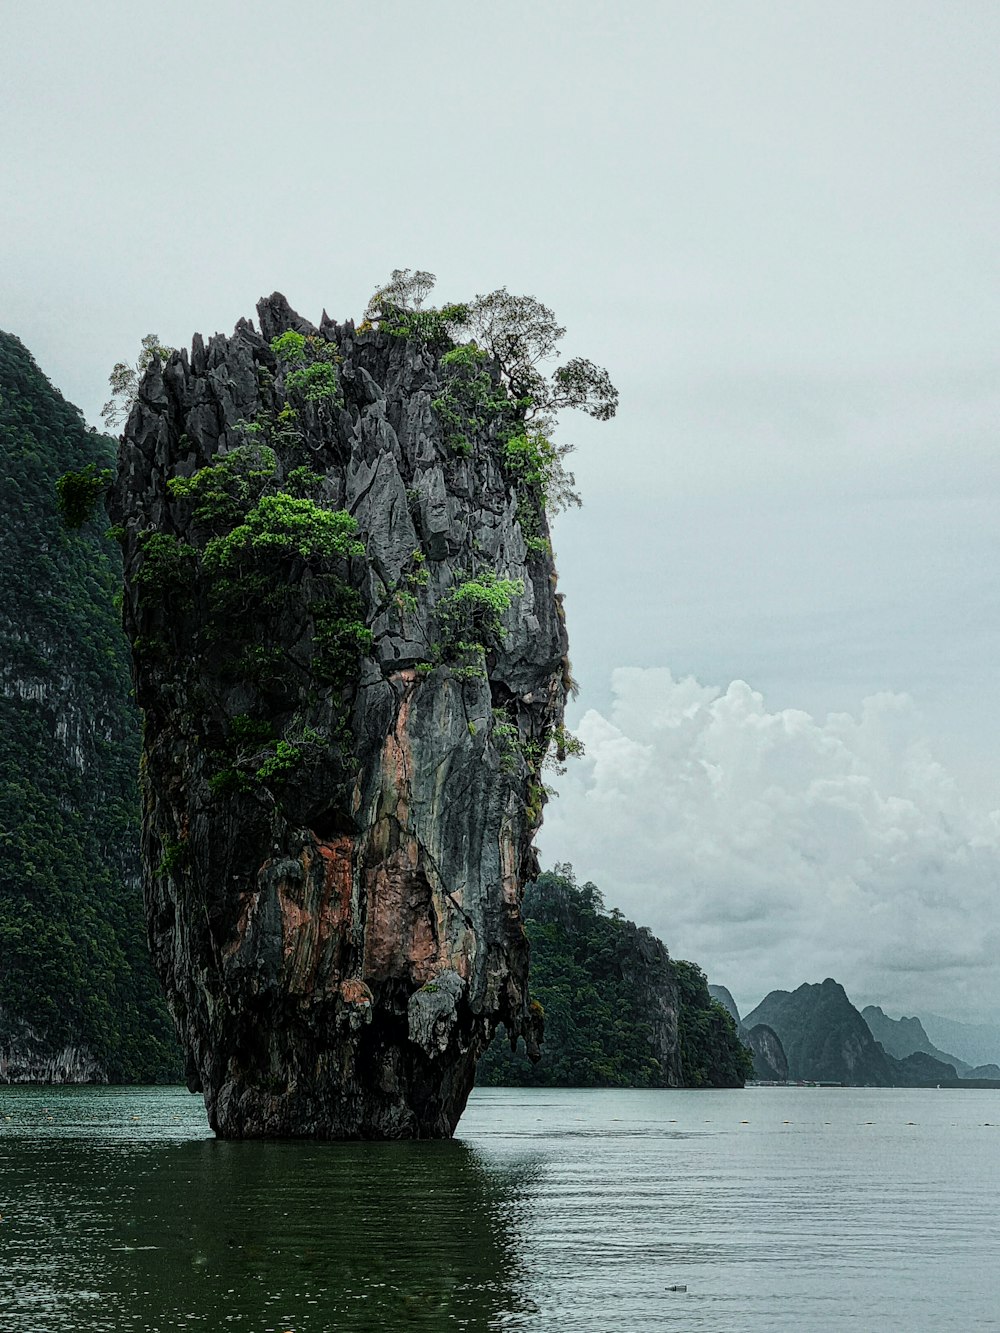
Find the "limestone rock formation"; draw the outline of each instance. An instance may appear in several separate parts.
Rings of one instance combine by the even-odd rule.
[[[832,1081],[850,1085],[916,1087],[955,1084],[960,1077],[992,1082],[990,1071],[970,1069],[937,1049],[906,1049],[915,1039],[922,1047],[931,1046],[918,1019],[891,1020],[878,1008],[869,1006],[861,1015],[838,983],[829,977],[820,985],[802,985],[795,992],[772,991],[748,1017],[741,1034],[754,1051],[755,1069],[762,1069],[767,1062],[780,1069],[779,1051],[787,1056],[787,1076],[794,1080]],[[773,1078],[774,1074],[757,1073],[758,1078]]]
[[[56,1045],[44,1030],[38,1031],[22,1020],[12,1019],[0,1007],[0,1083],[56,1084],[107,1083],[109,1079],[107,1064],[96,1057],[88,1047],[71,1044]]]
[[[721,1004],[731,1016],[739,1029],[743,1024],[734,998],[728,988],[719,984],[709,983],[708,988],[710,996]]]
[[[137,698],[145,719],[143,758],[145,896],[154,960],[186,1052],[190,1087],[203,1090],[211,1124],[223,1136],[436,1137],[452,1134],[473,1083],[476,1060],[500,1024],[536,1051],[538,1034],[526,990],[528,950],[519,912],[523,884],[537,869],[531,845],[545,798],[540,769],[550,742],[558,743],[568,674],[567,644],[540,484],[523,466],[523,408],[503,388],[498,367],[474,349],[456,349],[429,318],[396,332],[300,318],[277,293],[258,305],[260,331],[248,322],[150,366],[123,436],[111,509],[125,556],[125,624],[132,642]]]
[[[770,1082],[785,1082],[788,1078],[788,1062],[780,1040],[776,1032],[765,1024],[757,1024],[752,1029],[741,1028],[740,1033],[741,1039],[752,1053],[754,1061],[754,1077],[759,1080]]]
[[[875,1040],[861,1015],[851,1003],[841,985],[828,977],[822,984],[803,984],[793,992],[773,991],[743,1021],[749,1029],[763,1023],[776,1033],[787,1057],[788,1077],[792,1079],[830,1081],[859,1085],[890,1086],[899,1081],[896,1064]]]

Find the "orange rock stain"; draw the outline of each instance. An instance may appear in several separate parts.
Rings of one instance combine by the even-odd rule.
[[[283,881],[277,888],[282,920],[285,986],[288,993],[312,996],[329,994],[337,990],[346,967],[346,948],[351,922],[354,841],[349,835],[304,847],[300,858],[303,869],[302,883]]]

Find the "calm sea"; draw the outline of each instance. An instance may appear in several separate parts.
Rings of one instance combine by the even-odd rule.
[[[332,1145],[217,1142],[208,1135],[201,1101],[178,1089],[12,1089],[0,1090],[0,1328],[3,1333],[134,1333],[139,1330],[250,1330],[260,1333],[475,1329],[641,1333],[645,1330],[930,1330],[1000,1328],[1000,1090],[751,1089],[739,1092],[639,1092],[477,1090],[451,1143]]]

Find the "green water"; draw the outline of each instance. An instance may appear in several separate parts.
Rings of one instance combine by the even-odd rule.
[[[742,1092],[601,1092],[490,1089],[475,1092],[455,1142],[415,1144],[221,1143],[209,1137],[200,1101],[177,1089],[6,1089],[0,1095],[0,1333],[46,1333],[194,1329],[308,1333],[409,1329],[657,1330],[828,1329],[931,1330],[1000,1327],[1000,1219],[1000,1092],[764,1088]]]

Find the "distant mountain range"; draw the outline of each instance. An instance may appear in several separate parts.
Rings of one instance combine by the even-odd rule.
[[[1000,1066],[991,1061],[973,1064],[935,1045],[920,1018],[891,1019],[880,1007],[870,1006],[861,1012],[851,1003],[842,986],[830,977],[820,984],[805,984],[792,991],[773,991],[742,1020],[731,994],[725,987],[712,985],[709,992],[734,1016],[741,1039],[754,1055],[755,1077],[765,1081],[801,1080],[871,1086],[921,1086],[972,1081],[1000,1081]],[[955,1027],[969,1027],[982,1044],[975,1047],[977,1052],[1000,1049],[1000,1042],[991,1048],[984,1046],[990,1031],[956,1023]]]
[[[956,1056],[941,1050],[932,1043],[920,1019],[915,1017],[905,1017],[895,1020],[888,1017],[879,1006],[868,1006],[862,1012],[862,1016],[875,1037],[889,1054],[901,1060],[915,1053],[923,1053],[937,1060],[954,1066],[959,1077],[965,1079],[1000,1079],[1000,1066],[992,1062],[974,1066]]]
[[[928,1013],[923,1016],[922,1021],[925,1030],[932,1041],[947,1050],[953,1051],[963,1060],[975,1066],[1000,1062],[1000,1024],[990,1024],[959,1022]]]

